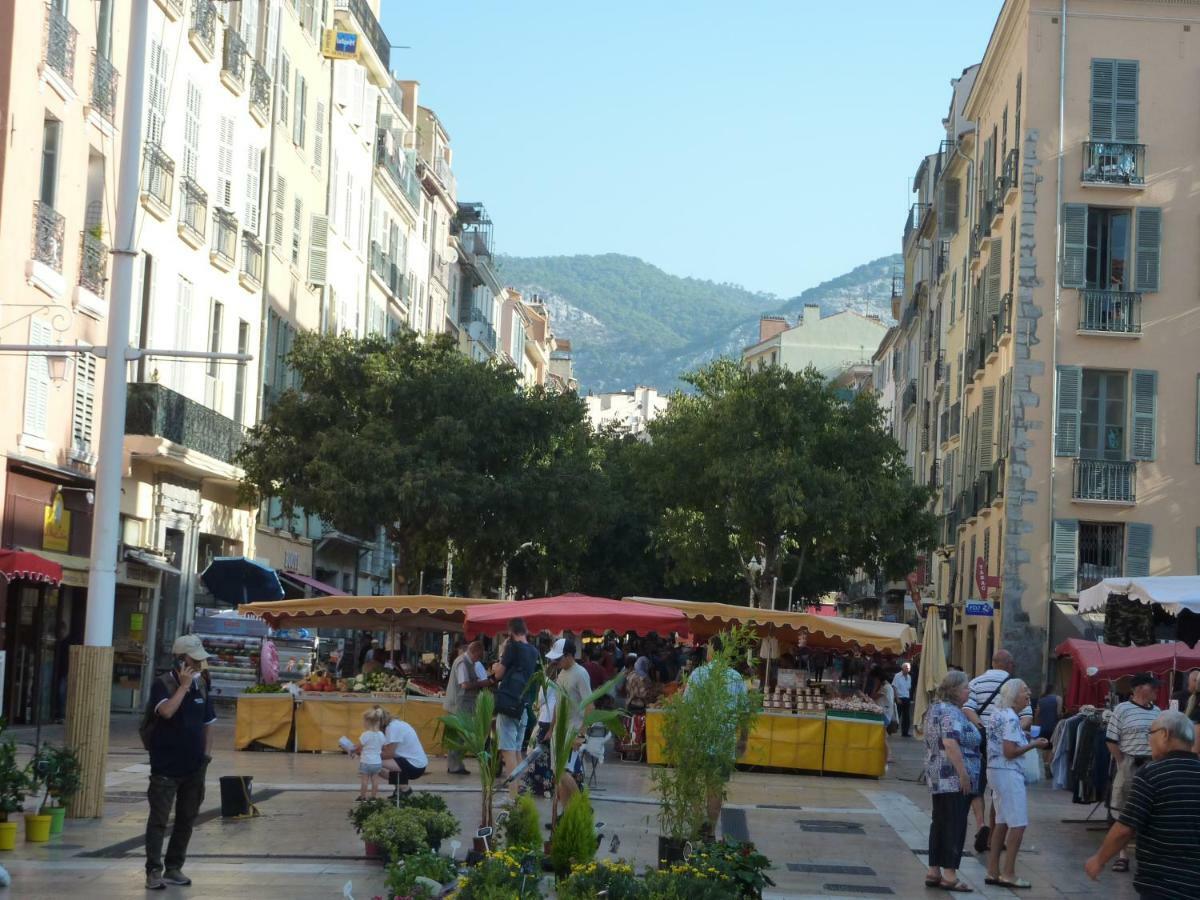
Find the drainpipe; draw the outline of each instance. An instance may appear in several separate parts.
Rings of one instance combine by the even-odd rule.
[[[263,391],[268,362],[266,358],[269,311],[270,278],[273,254],[271,240],[273,233],[271,226],[276,199],[276,168],[275,161],[276,147],[279,88],[279,60],[282,41],[282,10],[275,32],[276,44],[274,58],[272,62],[272,100],[268,111],[269,145],[269,163],[267,167],[267,184],[265,212],[267,223],[263,248],[263,265],[260,321],[259,364],[259,374],[256,387],[257,403],[255,422],[262,422],[264,414]],[[269,39],[270,23],[275,7],[269,2],[266,6],[267,16],[266,26]],[[268,38],[266,49],[267,54],[271,52]]]

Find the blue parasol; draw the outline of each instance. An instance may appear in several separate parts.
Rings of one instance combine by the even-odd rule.
[[[274,569],[243,556],[214,558],[199,577],[208,590],[221,602],[236,606],[246,602],[283,600],[285,593]]]

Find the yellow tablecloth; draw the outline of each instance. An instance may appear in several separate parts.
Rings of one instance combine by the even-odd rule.
[[[818,771],[822,769],[822,751],[825,735],[825,720],[823,714],[782,715],[765,713],[758,716],[749,736],[745,752],[738,759],[739,764]],[[652,764],[663,764],[662,711],[648,710],[646,719],[647,761]]]
[[[242,750],[254,742],[280,750],[286,749],[292,728],[294,701],[289,693],[276,694],[245,694],[237,697],[235,728],[235,749]]]
[[[315,699],[307,694],[296,706],[296,738],[298,751],[340,751],[337,740],[344,735],[355,742],[364,730],[362,715],[370,705],[378,704],[392,715],[409,723],[415,730],[427,754],[440,756],[443,752],[440,742],[435,739],[437,717],[443,713],[440,700],[417,698],[382,698],[366,696],[337,695]]]
[[[885,773],[887,756],[884,727],[882,717],[870,719],[842,716],[832,711],[827,714],[824,759],[824,770],[828,773],[864,775],[879,778]]]

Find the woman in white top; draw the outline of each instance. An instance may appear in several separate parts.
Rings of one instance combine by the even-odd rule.
[[[400,718],[389,718],[385,730],[385,745],[382,753],[384,770],[390,773],[397,773],[396,784],[398,793],[407,793],[411,791],[408,782],[424,775],[428,764],[428,758],[413,727]]]

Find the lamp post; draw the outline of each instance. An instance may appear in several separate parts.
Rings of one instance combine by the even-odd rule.
[[[749,604],[752,608],[756,607],[755,584],[765,568],[765,563],[756,556],[752,556],[750,560],[746,563],[746,568],[750,577],[749,596]]]
[[[534,542],[530,541],[526,541],[519,546],[516,551],[506,557],[502,564],[500,594],[500,600],[505,601],[508,599],[507,594],[507,574],[508,562],[515,558],[523,551],[534,546]]]

